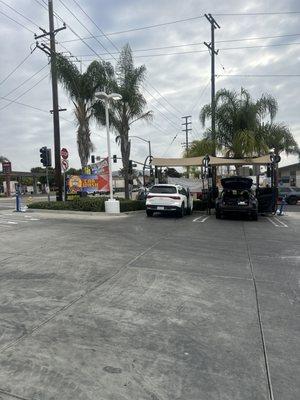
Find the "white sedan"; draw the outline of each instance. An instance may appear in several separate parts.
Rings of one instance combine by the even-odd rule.
[[[179,217],[183,217],[186,214],[191,215],[193,208],[193,199],[188,189],[176,184],[156,184],[150,189],[146,199],[146,213],[148,217],[153,216],[153,212],[175,212]]]

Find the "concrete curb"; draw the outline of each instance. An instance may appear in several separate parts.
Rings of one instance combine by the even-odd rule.
[[[126,212],[116,213],[96,212],[86,211],[61,210],[36,209],[29,209],[25,212],[27,213],[31,213],[54,214],[66,215],[97,216],[109,217],[113,216],[117,217],[129,215],[131,214],[145,212],[145,210],[130,211]]]

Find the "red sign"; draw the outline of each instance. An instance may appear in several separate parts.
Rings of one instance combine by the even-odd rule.
[[[11,172],[11,162],[4,162],[2,163],[3,173],[8,174],[12,173]]]
[[[62,158],[62,159],[67,160],[69,155],[68,150],[66,148],[62,148],[60,153]]]
[[[65,171],[69,168],[69,164],[67,160],[63,159],[61,160],[61,164],[63,171]]]
[[[98,190],[101,191],[108,192],[110,190],[109,187],[109,175],[99,175],[98,178]]]

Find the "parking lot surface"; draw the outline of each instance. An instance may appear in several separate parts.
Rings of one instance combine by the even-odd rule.
[[[271,400],[293,400],[300,398],[299,323],[300,215],[299,206],[294,206],[282,217],[260,217],[257,222],[237,219],[216,220],[214,216],[199,213],[182,219],[157,216],[148,219],[143,212],[115,217],[101,217],[39,213],[16,214],[7,209],[0,212],[0,297],[1,317],[0,340],[0,398],[28,400],[78,399],[93,400]]]

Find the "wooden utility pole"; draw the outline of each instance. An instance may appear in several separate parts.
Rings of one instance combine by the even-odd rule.
[[[189,131],[193,130],[190,127],[189,129],[189,125],[191,125],[191,121],[188,120],[192,117],[189,114],[189,116],[185,116],[181,117],[185,120],[185,122],[181,124],[186,128],[182,130],[186,135],[185,145],[186,155],[188,158],[189,154]],[[189,167],[187,167],[187,178],[189,178]]]
[[[211,14],[205,14],[206,19],[208,20],[211,26],[211,43],[204,42],[205,46],[210,50],[211,58],[211,132],[212,138],[214,145],[216,141],[215,122],[215,68],[215,56],[219,53],[215,49],[215,37],[214,33],[215,29],[220,28],[220,27]],[[216,186],[216,169],[214,166],[213,173],[213,186]],[[216,144],[214,146],[214,150],[212,155],[216,157]]]
[[[55,185],[57,189],[56,197],[57,201],[62,201],[62,178],[61,173],[60,142],[59,106],[58,101],[57,67],[56,62],[56,56],[55,37],[56,33],[67,28],[64,26],[54,30],[53,0],[48,0],[49,24],[49,32],[45,31],[46,30],[40,28],[44,33],[40,36],[35,35],[35,40],[49,35],[50,41],[50,48],[42,42],[41,46],[37,41],[37,47],[44,51],[50,58],[51,64],[52,88],[52,93],[53,109],[51,112],[53,116],[54,138],[54,148],[55,170]]]

